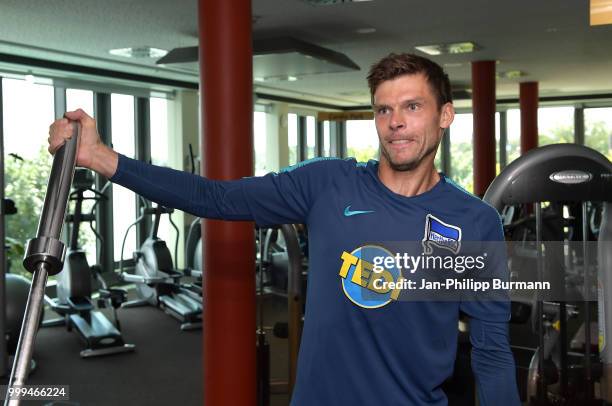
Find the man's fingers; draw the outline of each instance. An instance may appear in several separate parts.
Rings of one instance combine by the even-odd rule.
[[[80,121],[87,114],[81,109],[76,109],[78,110],[70,111],[66,112],[64,115],[65,118],[76,121]]]
[[[82,134],[87,138],[95,139],[96,134],[96,127],[95,120],[84,111],[81,109],[65,113],[63,118],[58,119],[49,127],[48,150],[52,155],[65,144],[66,140],[71,139],[74,132],[73,122],[78,122],[83,130],[84,130]]]
[[[54,154],[65,142],[65,140],[61,140],[60,142],[55,141],[55,142],[50,143],[48,149],[51,154]]]
[[[93,118],[89,116],[86,112],[81,109],[78,109],[74,111],[66,112],[64,115],[65,118],[75,121],[79,121],[83,126],[91,124],[93,122]]]
[[[47,150],[53,155],[66,141],[72,137],[72,127],[67,119],[58,120],[52,124],[49,130],[49,136],[47,141],[49,145]]]

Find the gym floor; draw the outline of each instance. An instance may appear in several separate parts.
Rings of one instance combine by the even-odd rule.
[[[83,346],[77,334],[67,332],[64,326],[40,328],[37,337],[34,356],[38,369],[28,378],[27,385],[69,385],[71,403],[60,403],[68,405],[168,405],[172,404],[199,405],[203,404],[202,387],[201,348],[202,336],[200,330],[183,332],[179,328],[179,322],[151,306],[118,310],[125,342],[136,344],[136,352],[84,359],[78,355]],[[50,401],[27,401],[26,405],[45,405]]]
[[[152,307],[118,309],[119,317],[125,342],[135,344],[136,350],[130,353],[84,359],[78,355],[83,348],[81,340],[75,332],[67,332],[64,326],[40,328],[37,336],[34,357],[38,369],[28,378],[27,385],[69,385],[70,402],[57,402],[52,405],[95,406],[109,406],[171,405],[175,404],[199,406],[203,405],[202,376],[202,330],[181,331],[177,320]],[[272,355],[271,376],[273,384],[270,406],[286,406],[289,402],[286,386],[278,381],[286,381],[288,364],[286,339],[279,339],[268,334]],[[286,302],[270,298],[265,301],[266,331],[270,330],[275,321],[286,317]],[[23,405],[51,405],[50,401],[24,401]],[[54,312],[46,310],[45,318],[56,317]],[[7,379],[2,379],[0,384],[6,384]],[[237,391],[241,383],[237,382]]]

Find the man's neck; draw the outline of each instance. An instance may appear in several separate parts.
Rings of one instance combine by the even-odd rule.
[[[397,171],[391,168],[387,161],[381,159],[378,170],[378,177],[384,185],[394,193],[408,197],[415,196],[426,192],[433,188],[440,180],[440,176],[433,165],[424,163],[411,170],[405,171]]]

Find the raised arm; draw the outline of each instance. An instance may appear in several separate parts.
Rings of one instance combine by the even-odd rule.
[[[82,126],[81,142],[77,156],[77,165],[89,168],[107,177],[112,181],[128,188],[148,199],[168,207],[176,208],[201,217],[226,220],[254,220],[261,225],[267,225],[306,222],[311,208],[325,186],[327,177],[325,168],[320,165],[309,165],[277,174],[272,173],[262,177],[254,177],[228,181],[217,181],[184,172],[140,162],[121,155],[102,143],[96,129],[95,120],[80,110],[65,115],[72,120],[79,121]],[[49,151],[53,154],[71,135],[69,120],[59,119],[50,126]]]

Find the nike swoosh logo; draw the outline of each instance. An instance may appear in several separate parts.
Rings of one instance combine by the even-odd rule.
[[[344,209],[344,216],[346,216],[347,217],[356,215],[373,213],[375,211],[371,210],[361,210],[351,211],[350,209],[350,205]]]

